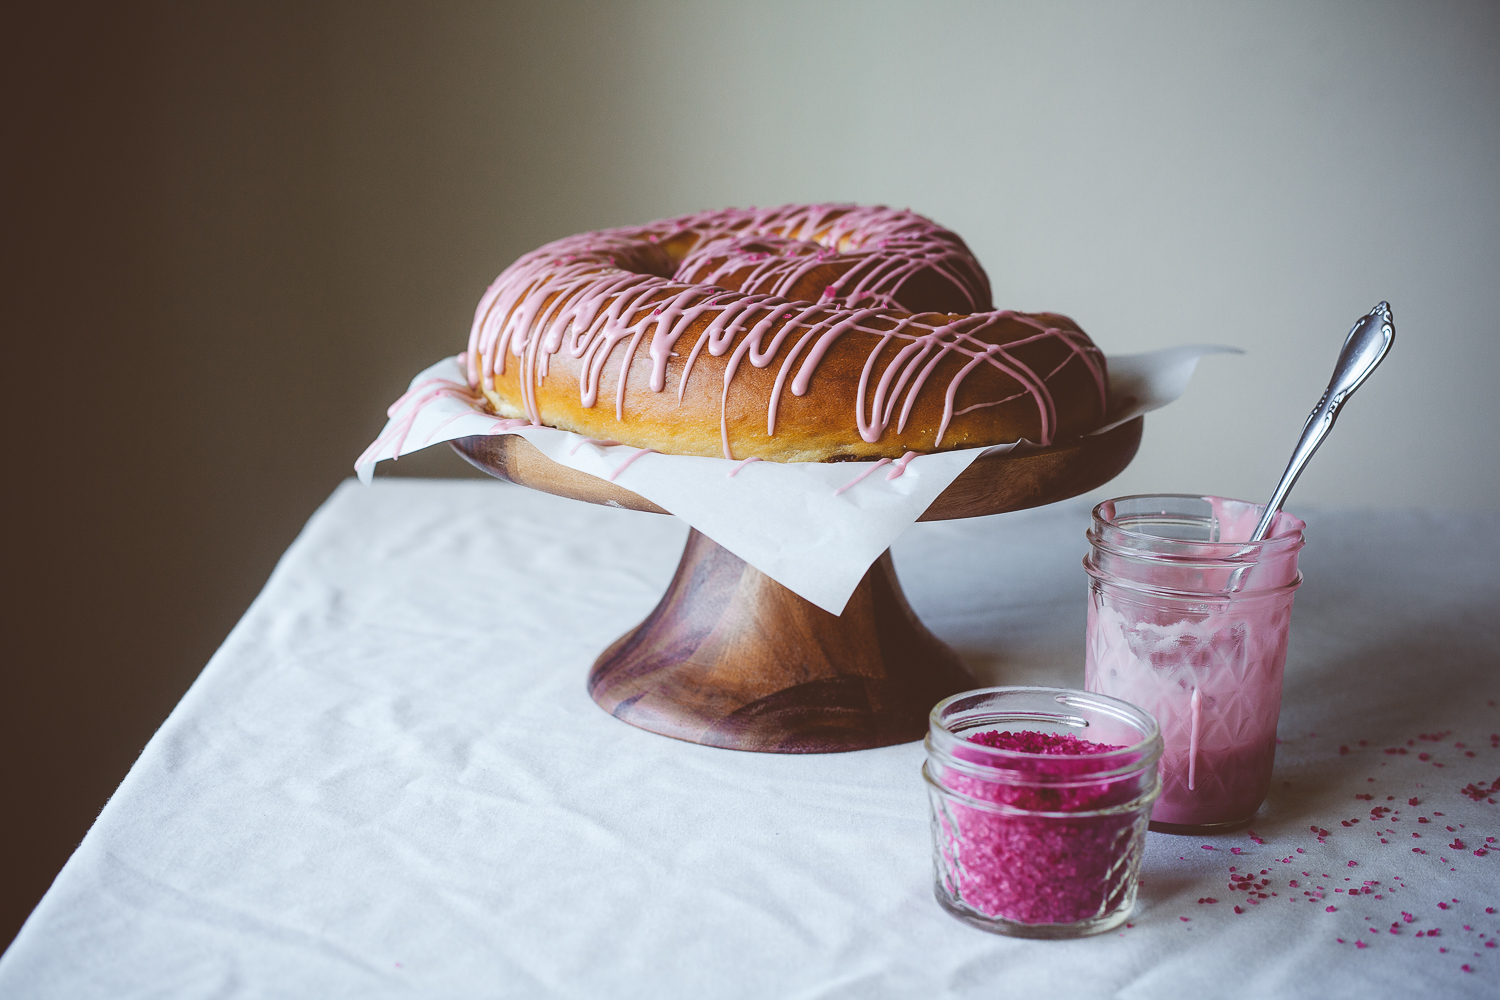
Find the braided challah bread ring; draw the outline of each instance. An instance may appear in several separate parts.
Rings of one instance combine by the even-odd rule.
[[[958,236],[909,211],[830,204],[709,212],[560,239],[522,257],[498,276],[478,305],[465,359],[470,383],[498,414],[669,454],[796,462],[886,458],[1026,439],[1045,445],[1100,427],[1108,405],[1104,356],[1072,321],[1060,315],[992,311],[988,278]]]

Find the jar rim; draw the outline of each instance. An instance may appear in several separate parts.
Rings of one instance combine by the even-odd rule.
[[[1242,604],[1277,599],[1293,593],[1303,584],[1304,578],[1299,570],[1288,582],[1269,587],[1216,591],[1179,589],[1145,583],[1140,581],[1124,579],[1101,570],[1087,554],[1083,560],[1083,568],[1091,579],[1100,585],[1162,599],[1208,604]],[[1227,567],[1222,563],[1198,563],[1173,561],[1173,565],[1186,568],[1223,569]],[[1135,562],[1146,562],[1107,548],[1112,555],[1129,559]],[[1229,562],[1229,567],[1253,565],[1249,562],[1241,563]]]
[[[1273,533],[1258,541],[1216,541],[1173,538],[1130,528],[1114,517],[1106,514],[1104,510],[1129,501],[1179,500],[1200,501],[1212,506],[1215,501],[1243,504],[1257,511],[1264,510],[1264,505],[1236,499],[1205,494],[1174,493],[1134,494],[1108,499],[1097,504],[1091,511],[1092,526],[1089,535],[1100,536],[1105,529],[1126,538],[1165,548],[1191,548],[1200,553],[1222,551],[1226,556],[1242,560],[1270,550],[1280,555],[1300,550],[1306,542],[1302,532],[1306,525],[1301,519],[1284,511],[1279,512],[1273,526]]]
[[[1159,723],[1151,714],[1123,700],[1102,694],[1049,686],[996,686],[959,692],[937,703],[929,713],[929,732],[926,745],[930,756],[941,758],[943,764],[979,777],[1002,776],[1007,783],[1064,787],[1077,784],[1095,784],[1139,772],[1156,764],[1164,749]],[[1005,694],[1043,696],[1065,708],[1074,705],[1100,712],[1132,726],[1142,735],[1133,743],[1102,753],[1080,754],[1042,754],[991,747],[965,740],[946,724],[943,712],[962,700]],[[1096,769],[1053,775],[1037,772],[1038,763],[1054,764],[1072,763],[1097,765]],[[1080,717],[996,709],[995,718],[1061,720]],[[954,752],[961,748],[967,760]]]
[[[1105,816],[1123,815],[1148,809],[1159,798],[1162,789],[1159,777],[1140,794],[1126,801],[1096,808],[1074,811],[1039,810],[1007,803],[974,797],[943,784],[931,772],[932,761],[923,761],[920,771],[923,778],[933,793],[960,802],[965,808],[994,814],[1028,819],[1056,820],[1060,822],[1073,822]],[[1099,775],[1094,775],[1090,784],[1099,784]],[[1127,773],[1140,773],[1140,768],[1133,768]]]

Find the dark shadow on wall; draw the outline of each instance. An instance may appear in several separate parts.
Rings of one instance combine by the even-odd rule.
[[[547,77],[534,63],[559,43],[531,7],[342,7],[292,3],[245,5],[34,5],[12,12],[11,37],[23,57],[5,62],[9,144],[3,160],[7,347],[12,351],[7,489],[14,509],[6,550],[5,653],[0,685],[0,948],[8,944],[141,749],[265,581],[278,557],[383,423],[383,410],[416,371],[463,346],[474,305],[487,282],[521,251],[571,230],[566,186],[578,179],[540,155],[513,156],[503,137],[547,118],[550,101],[582,102],[583,91],[540,94]],[[479,475],[445,448],[400,462],[395,475]]]

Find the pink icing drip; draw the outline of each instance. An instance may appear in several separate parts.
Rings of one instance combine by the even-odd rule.
[[[423,441],[424,446],[431,443],[433,439],[444,429],[455,421],[471,414],[459,412],[451,416],[436,426],[427,436]]]
[[[724,455],[731,458],[726,397],[743,358],[759,369],[770,365],[790,338],[797,337],[779,367],[767,408],[767,434],[775,434],[777,404],[789,375],[794,396],[806,395],[818,365],[834,343],[853,331],[875,338],[861,378],[856,417],[862,440],[877,442],[895,416],[902,431],[925,382],[944,356],[955,352],[968,358],[944,389],[944,411],[935,442],[940,445],[953,416],[1029,394],[1037,401],[1043,445],[1053,440],[1057,412],[1046,382],[1075,359],[1090,369],[1104,408],[1108,389],[1098,351],[1082,336],[1013,312],[977,312],[951,320],[939,313],[910,314],[895,301],[904,283],[918,272],[932,273],[949,283],[972,310],[989,299],[988,283],[957,236],[912,213],[883,208],[826,204],[761,210],[725,210],[565,238],[524,256],[498,277],[480,301],[464,362],[470,386],[492,388],[495,375],[504,374],[507,354],[520,360],[522,401],[532,423],[541,423],[534,388],[546,374],[550,356],[563,351],[581,363],[580,403],[595,406],[604,368],[620,343],[629,341],[619,362],[616,418],[623,421],[629,370],[639,344],[649,332],[650,388],[664,392],[667,366],[678,341],[702,315],[717,310],[688,355],[677,390],[680,401],[700,350],[722,357],[744,333],[726,366],[721,396],[721,433]],[[966,375],[986,363],[1020,382],[1023,393],[954,410],[956,395]],[[1034,372],[1008,352],[1017,345],[1044,337],[1055,338],[1070,347],[1070,357],[1044,376]],[[828,285],[817,303],[786,298],[802,280],[824,263],[850,264],[854,265]],[[1036,327],[1037,335],[1005,346],[986,344],[978,334],[1006,319]],[[696,235],[696,244],[674,269],[658,243],[684,233]],[[903,342],[869,398],[869,377],[880,354],[892,340]],[[739,274],[740,291],[729,292],[713,284]]]
[[[571,458],[574,455],[585,445],[594,445],[600,447],[613,447],[622,444],[619,441],[587,438],[583,438],[570,449],[568,453]]]
[[[531,425],[529,420],[514,418],[492,418],[489,433],[494,434],[511,430],[518,427]],[[484,415],[477,410],[473,413],[463,412],[454,414],[443,421],[428,435],[424,442],[424,446],[429,443],[445,428],[452,423],[467,416],[478,415]]]
[[[1003,404],[1026,394],[1024,391],[1001,399],[976,403],[955,412],[955,415],[961,415],[977,409]]]
[[[484,400],[467,386],[446,379],[435,378],[425,380],[413,386],[388,408],[389,424],[356,461],[356,468],[372,460],[386,445],[394,440],[393,458],[398,456],[419,415],[426,406],[440,398],[448,397],[462,400],[477,409]]]
[[[763,460],[758,457],[752,456],[741,461],[734,466],[727,474],[726,478],[732,478],[736,476],[739,471],[748,465]]]
[[[1199,733],[1201,722],[1201,695],[1198,688],[1194,687],[1191,699],[1191,722],[1187,786],[1190,792],[1195,790],[1195,784],[1196,766],[1198,754]]]
[[[659,453],[652,449],[647,448],[637,450],[608,476],[609,481],[613,481],[630,466],[639,459],[645,455]]]
[[[886,481],[891,481],[903,475],[908,465],[915,457],[919,457],[920,453],[912,451],[908,451],[899,459],[893,463],[893,467],[886,477]]]
[[[388,407],[387,416],[393,419],[404,407],[416,400],[416,413],[430,400],[439,396],[446,395],[471,399],[477,403],[483,401],[470,388],[450,380],[439,378],[430,378],[414,385]],[[428,392],[428,387],[436,385],[440,388]]]
[[[835,496],[839,495],[857,485],[883,465],[889,464],[892,460],[888,458],[882,458],[869,468],[865,470],[849,482],[835,491]]]

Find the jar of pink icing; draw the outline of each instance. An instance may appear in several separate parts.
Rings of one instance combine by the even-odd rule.
[[[1103,932],[1124,923],[1133,907],[1150,810],[1159,790],[1158,765],[1162,744],[1157,724],[1147,713],[1114,698],[1056,687],[998,687],[965,692],[942,701],[932,710],[923,771],[931,802],[937,901],[952,915],[982,929],[1018,937],[1065,938]]]
[[[1162,762],[1163,790],[1152,815],[1152,828],[1170,832],[1208,832],[1248,823],[1270,788],[1292,600],[1301,579],[1297,566],[1304,522],[1281,512],[1265,541],[1247,542],[1264,507],[1243,501],[1190,495],[1128,496],[1100,504],[1094,510],[1085,567],[1090,577],[1085,689],[1125,699],[1149,711],[1159,722],[1165,747]]]

